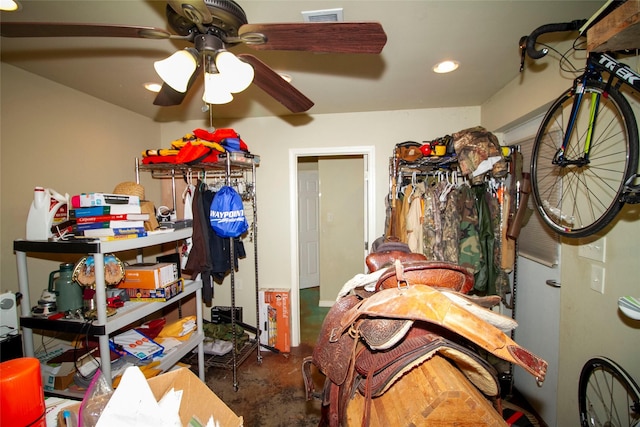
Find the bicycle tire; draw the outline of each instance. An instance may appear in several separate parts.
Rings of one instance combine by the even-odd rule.
[[[581,166],[562,166],[551,163],[562,144],[575,95],[573,88],[565,91],[552,105],[545,116],[536,136],[531,157],[531,184],[535,207],[543,221],[555,232],[562,236],[577,238],[595,234],[611,222],[623,206],[622,195],[627,180],[637,171],[638,159],[638,130],[635,117],[629,103],[615,87],[610,88],[600,99],[597,121],[594,127],[588,165]],[[566,158],[574,159],[580,156],[584,148],[583,140],[588,128],[588,114],[592,93],[605,93],[605,84],[598,81],[588,81],[585,85],[581,108],[575,122],[575,127],[565,153]]]
[[[586,362],[581,371],[579,380],[578,395],[581,427],[636,427],[640,425],[640,388],[630,375],[614,361],[605,357],[595,357]]]

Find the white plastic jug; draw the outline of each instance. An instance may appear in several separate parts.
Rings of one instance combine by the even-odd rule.
[[[68,206],[69,194],[62,195],[51,189],[46,189],[43,187],[35,187],[34,192],[34,199],[31,205],[27,220],[26,231],[26,236],[27,240],[46,240],[52,236],[51,227],[68,220]]]

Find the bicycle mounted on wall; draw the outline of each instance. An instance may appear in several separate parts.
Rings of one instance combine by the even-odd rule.
[[[634,113],[623,93],[624,85],[640,92],[640,74],[608,53],[589,52],[585,67],[570,87],[551,105],[542,122],[535,138],[531,159],[531,184],[536,208],[545,224],[558,234],[567,237],[585,237],[598,232],[610,223],[626,203],[633,204],[640,203],[640,184],[636,183],[638,160],[638,129]],[[520,71],[524,70],[525,54],[534,59],[540,59],[549,52],[549,48],[536,49],[537,38],[545,33],[577,31],[588,21],[576,20],[571,22],[545,25],[537,28],[531,34],[520,39],[521,59]],[[574,42],[573,50],[579,50]],[[585,35],[583,30],[578,39]]]

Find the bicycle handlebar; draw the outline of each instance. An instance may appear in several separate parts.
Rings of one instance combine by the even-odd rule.
[[[526,51],[530,58],[537,59],[544,57],[548,53],[548,49],[545,48],[537,51],[535,47],[538,36],[548,33],[555,32],[574,31],[580,29],[587,20],[582,20],[575,20],[570,22],[564,23],[546,24],[535,29],[530,35],[526,37]]]

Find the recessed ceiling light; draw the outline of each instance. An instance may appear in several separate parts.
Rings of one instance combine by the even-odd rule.
[[[459,67],[459,63],[456,61],[448,60],[440,62],[433,67],[433,71],[437,73],[447,73],[451,72],[455,70]]]
[[[291,81],[293,80],[291,75],[284,73],[279,73],[280,77],[284,80],[289,83],[293,82]]]
[[[148,82],[144,84],[145,89],[146,89],[152,92],[158,93],[161,89],[162,84],[157,83]]]
[[[5,11],[16,11],[19,9],[19,5],[16,1],[12,0],[0,0],[0,10]]]

